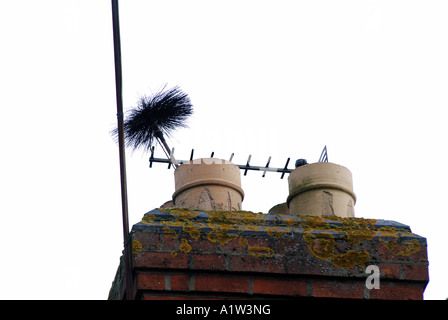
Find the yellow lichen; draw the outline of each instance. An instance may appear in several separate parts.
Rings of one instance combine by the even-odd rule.
[[[180,227],[185,225],[185,222],[183,221],[165,221],[164,223],[169,226],[176,227]]]
[[[293,218],[286,218],[282,219],[290,226],[293,226],[297,224],[297,223],[296,219],[292,217]]]
[[[207,236],[208,240],[214,243],[218,243],[221,245],[223,245],[237,238],[240,235],[237,233],[230,233],[226,230],[225,230],[214,228],[213,230],[209,232]]]
[[[242,246],[246,246],[248,244],[248,240],[246,238],[240,237],[239,236],[238,243]]]
[[[406,240],[400,243],[398,243],[397,239],[393,239],[389,241],[384,241],[384,245],[393,255],[400,256],[408,256],[419,251],[420,251],[421,247],[417,239],[414,239]]]
[[[187,209],[172,209],[170,212],[171,215],[175,216],[177,221],[187,220],[195,217],[198,216],[198,212]]]
[[[248,226],[244,226],[244,229],[248,231],[255,231],[255,232],[259,231],[261,232],[265,230],[265,227],[264,226],[256,225],[246,225]]]
[[[372,240],[377,234],[377,232],[375,229],[374,225],[378,221],[374,219],[354,218],[350,217],[348,218],[337,218],[342,224],[341,232],[342,230],[346,233],[349,244],[356,245],[365,240],[366,241]]]
[[[163,230],[162,228],[163,233],[167,235],[168,236],[173,239],[177,238],[177,235],[175,231],[166,226],[167,227],[163,227]]]
[[[260,220],[261,217],[262,219],[262,215],[255,213],[247,211],[237,211],[232,213],[232,214],[229,218],[234,222],[232,223],[245,224],[253,224]]]
[[[133,240],[132,243],[132,253],[140,253],[142,250],[142,245],[139,241],[135,240]]]
[[[395,237],[397,236],[397,232],[398,230],[396,228],[388,226],[384,226],[386,227],[382,227],[377,230],[380,237]]]
[[[206,211],[209,217],[208,222],[216,224],[227,224],[241,226],[250,226],[259,224],[264,219],[265,215],[248,211]]]
[[[316,234],[306,233],[303,236],[304,240],[308,243],[308,247],[311,252],[317,257],[321,259],[328,259],[332,257],[334,253],[335,243],[334,236],[330,233],[320,233]]]
[[[259,258],[263,258],[272,257],[274,254],[274,250],[268,247],[248,247],[247,249],[247,253],[255,257]]]
[[[232,212],[226,211],[207,211],[207,213],[209,217],[208,219],[210,223],[219,224],[225,223],[226,224],[233,222],[231,219],[232,218],[231,213]]]
[[[196,224],[194,225],[186,225],[183,227],[183,231],[189,234],[193,239],[198,240],[200,237],[200,233],[199,229],[203,227],[203,225],[201,224]]]
[[[269,236],[273,237],[278,239],[281,238],[290,231],[289,228],[275,227],[268,227],[266,230]]]
[[[320,230],[321,230],[325,228],[326,230],[329,225],[329,223],[324,221],[322,217],[320,216],[302,216],[301,219],[301,224],[303,228],[311,230],[316,229],[316,228]],[[309,230],[305,230],[305,232],[307,231]]]
[[[145,214],[142,219],[141,222],[145,224],[152,224],[152,222],[156,219],[155,215],[151,214]]]
[[[379,240],[383,243],[384,247],[388,249],[393,255],[400,256],[408,256],[421,250],[420,242],[416,239],[405,240],[399,243],[399,238],[404,235],[407,236],[412,236],[412,233],[406,230],[400,230],[393,227],[383,227],[378,229]]]
[[[341,218],[337,219],[342,223],[345,228],[347,228],[351,227],[364,229],[372,227],[377,223],[376,219],[356,218],[352,217],[348,217],[346,218]]]
[[[380,237],[380,241],[387,241],[387,238],[389,237],[397,238],[401,236],[412,236],[413,234],[407,230],[403,230],[388,226],[384,227],[382,227],[377,230],[378,232],[378,236]]]
[[[354,249],[354,246],[377,237],[392,254],[400,256],[407,256],[420,251],[420,245],[417,239],[403,240],[403,235],[413,237],[411,232],[387,226],[375,229],[376,220],[372,219],[311,216],[290,216],[266,215],[245,211],[206,211],[207,218],[200,217],[193,219],[199,215],[199,211],[182,208],[165,209],[174,218],[167,220],[153,214],[146,214],[141,221],[146,224],[163,226],[163,233],[173,238],[178,238],[178,233],[169,227],[176,227],[180,228],[193,239],[198,240],[201,236],[201,229],[212,229],[207,234],[207,240],[222,245],[238,238],[238,245],[246,247],[248,255],[260,258],[272,257],[275,251],[268,247],[254,247],[248,246],[248,241],[244,236],[244,231],[265,232],[271,237],[279,239],[290,233],[297,227],[303,228],[303,238],[312,254],[319,259],[330,260],[336,266],[342,268],[352,268],[356,265],[363,266],[370,258],[369,252],[360,250],[350,250],[344,253],[337,254],[335,237],[339,239],[344,239]],[[189,253],[192,249],[186,238],[181,240],[178,251],[172,251],[171,254],[174,258],[180,252]],[[133,242],[133,253],[141,252],[141,245],[135,244],[135,250]]]
[[[346,230],[347,237],[349,244],[354,245],[358,245],[361,241],[366,240],[371,240],[376,236],[377,232],[373,230]]]
[[[370,254],[366,251],[360,251],[350,250],[347,252],[342,254],[334,255],[332,259],[332,263],[336,266],[342,268],[348,269],[349,268],[353,268],[355,265],[364,266],[366,262],[370,259]]]
[[[185,239],[181,239],[181,244],[179,245],[179,249],[180,251],[188,254],[192,249],[193,248],[189,245],[187,240]]]

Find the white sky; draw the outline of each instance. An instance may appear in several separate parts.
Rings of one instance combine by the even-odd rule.
[[[134,106],[139,95],[154,92],[167,82],[169,86],[179,85],[190,96],[195,108],[187,129],[179,130],[169,142],[179,159],[188,159],[192,147],[197,157],[208,157],[213,150],[216,156],[228,159],[234,151],[234,163],[244,163],[250,153],[253,165],[262,165],[272,156],[271,166],[280,167],[291,156],[290,168],[298,157],[316,163],[324,144],[328,147],[329,160],[352,170],[357,201],[355,216],[393,220],[410,225],[414,232],[427,238],[431,280],[425,292],[425,299],[444,299],[448,297],[446,274],[447,188],[446,108],[448,104],[448,3],[444,1],[282,1],[194,1],[121,1],[120,7],[125,109]],[[116,111],[112,29],[110,1],[65,0],[47,1],[4,0],[0,4],[0,104],[2,109],[0,173],[1,200],[0,235],[2,258],[0,265],[0,299],[106,299],[118,265],[123,243],[122,230],[118,148],[108,132],[116,125]],[[160,163],[148,168],[148,154],[127,150],[127,165],[130,225],[137,223],[145,213],[170,199],[174,189],[173,172]],[[263,179],[260,172],[250,172],[241,180],[246,194],[243,209],[266,213],[273,205],[285,201],[288,193],[287,179],[271,172]],[[164,152],[158,147],[157,156],[162,157]]]

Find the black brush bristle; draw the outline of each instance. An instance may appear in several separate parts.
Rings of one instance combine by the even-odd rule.
[[[183,92],[177,86],[164,92],[165,86],[157,93],[151,96],[142,96],[140,99],[136,108],[130,110],[124,123],[124,133],[126,146],[135,149],[142,147],[147,151],[150,149],[158,135],[162,134],[168,136],[178,127],[187,127],[185,121],[193,112],[192,104],[187,94]],[[112,133],[115,137],[119,136],[116,128]]]

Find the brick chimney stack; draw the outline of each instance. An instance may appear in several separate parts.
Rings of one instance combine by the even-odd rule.
[[[353,208],[356,200],[350,171],[344,167],[329,163],[311,164],[296,168],[290,175],[290,193],[286,203],[266,214],[240,210],[244,195],[240,183],[239,168],[228,162],[198,160],[180,165],[175,171],[176,187],[172,201],[163,208],[151,210],[132,228],[133,252],[133,299],[163,300],[168,299],[254,299],[267,298],[384,299],[422,299],[428,280],[427,239],[413,233],[409,226],[389,220],[355,218]],[[124,299],[123,267],[120,263],[108,299]]]

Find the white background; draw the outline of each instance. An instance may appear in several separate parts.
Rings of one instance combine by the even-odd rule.
[[[448,297],[446,274],[447,190],[446,108],[448,104],[448,3],[444,1],[248,1],[209,1],[120,1],[120,18],[123,62],[124,107],[130,109],[141,95],[156,92],[165,82],[170,87],[178,85],[192,98],[195,114],[189,119],[189,129],[178,130],[169,141],[178,159],[188,159],[193,147],[197,157],[208,157],[213,150],[216,157],[228,159],[233,151],[235,163],[244,164],[251,153],[253,165],[264,165],[271,155],[271,166],[280,167],[291,157],[290,169],[298,157],[315,163],[326,144],[330,161],[347,167],[352,171],[357,202],[354,213],[359,217],[395,220],[411,226],[413,232],[427,238],[430,267],[430,281],[424,299],[444,299]],[[109,134],[116,124],[116,109],[111,8],[110,1],[41,0],[37,1],[14,0],[0,2],[0,104],[1,108],[0,205],[0,244],[2,251],[0,266],[0,299],[106,299],[118,265],[123,243],[122,229],[118,147]],[[174,189],[173,171],[158,163],[148,169],[148,153],[127,150],[127,164],[130,224],[137,223],[145,213],[170,199]],[[241,181],[246,194],[242,209],[263,213],[287,198],[287,180],[272,172],[262,179],[260,172],[249,172]],[[164,157],[161,148],[156,149],[157,156]]]

